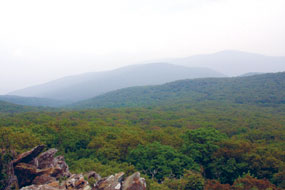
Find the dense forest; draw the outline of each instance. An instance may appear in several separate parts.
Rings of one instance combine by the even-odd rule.
[[[22,112],[35,111],[39,109],[35,107],[34,107],[19,105],[3,101],[0,101],[0,113],[18,113]]]
[[[264,74],[245,77],[219,78],[209,78],[177,81],[169,83],[163,85],[127,88],[115,91],[87,100],[76,103],[69,107],[80,109],[93,108],[120,107],[131,107],[155,105],[175,104],[194,103],[213,100],[223,102],[227,101],[229,102],[241,104],[285,104],[285,72],[279,72],[281,73]]]
[[[59,154],[63,154],[72,171],[78,173],[93,170],[105,176],[122,171],[129,174],[139,170],[146,179],[148,190],[203,190],[210,190],[285,189],[285,136],[284,73],[239,78],[225,79],[201,79],[182,81],[159,86],[162,99],[167,86],[170,96],[157,105],[146,103],[145,105],[117,106],[110,108],[71,110],[47,110],[21,106],[21,113],[14,111],[16,105],[5,104],[11,111],[1,111],[0,116],[0,142],[2,151],[0,169],[0,189],[5,186],[5,163],[12,159],[14,155],[30,149],[39,144],[44,144],[48,148],[58,148]],[[173,92],[179,88],[170,87],[177,84],[182,85],[180,89],[190,89],[194,93],[184,90],[180,93],[184,98],[173,99]],[[154,98],[153,94],[145,93],[140,96]],[[151,90],[155,87],[136,87],[142,89]],[[140,92],[131,91],[139,98]],[[4,150],[13,150],[7,155]],[[127,98],[129,102],[133,101],[132,97]],[[198,97],[202,97],[200,101],[196,101]],[[208,96],[203,96],[206,92]]]

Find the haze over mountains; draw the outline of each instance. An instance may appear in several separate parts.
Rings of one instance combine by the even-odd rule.
[[[251,105],[285,105],[285,72],[281,72],[279,73],[259,74],[251,76],[237,77],[190,79],[176,81],[160,85],[144,86],[140,86],[125,88],[113,91],[88,99],[68,105],[66,101],[64,105],[61,101],[58,101],[41,98],[35,98],[11,96],[0,96],[0,112],[4,112],[11,113],[31,111],[52,110],[52,109],[43,107],[39,108],[34,106],[42,106],[61,107],[61,109],[86,109],[107,108],[130,107],[143,107],[169,105],[181,105],[205,103],[212,101],[218,103],[227,103]],[[29,106],[19,106],[21,105],[31,105]]]
[[[50,1],[28,0],[0,1],[0,190],[180,190],[285,190],[285,47],[285,0],[145,0],[108,0],[104,1],[88,0],[81,1],[71,0]]]
[[[228,51],[223,51],[211,54],[199,55],[182,58],[167,59],[161,60],[169,63],[191,67],[196,67],[198,66],[213,69],[217,71],[225,74],[229,76],[238,76],[247,73],[256,72],[260,73],[279,72],[285,71],[285,56],[266,56],[264,55],[239,51],[227,50]]]
[[[81,75],[65,77],[48,83],[8,93],[11,95],[30,97],[34,97],[47,98],[68,101],[77,101],[91,98],[104,93],[122,88],[134,86],[152,85],[161,84],[177,80],[210,77],[223,77],[224,75],[210,69],[204,68],[192,68],[164,63],[152,63],[154,64],[134,65],[125,67],[110,71],[102,72],[87,73]]]
[[[192,56],[187,58],[167,59],[161,61],[163,62],[136,65],[132,65],[109,71],[101,72],[92,72],[79,75],[64,77],[47,83],[18,90],[9,93],[9,96],[0,96],[0,100],[11,102],[17,104],[36,106],[51,106],[53,107],[66,105],[70,103],[88,99],[116,90],[124,88],[136,86],[157,85],[179,80],[187,79],[206,78],[233,76],[249,76],[263,73],[274,72],[280,72],[285,71],[285,57],[275,57],[249,53],[238,51],[224,51],[212,54]],[[21,97],[31,97],[29,100]]]
[[[58,107],[66,105],[71,103],[72,102],[62,100],[50,99],[45,98],[29,97],[25,97],[9,95],[0,95],[0,101],[10,102],[10,103],[29,106],[34,106],[51,107]]]
[[[90,109],[99,108],[130,107],[152,106],[163,105],[176,104],[180,105],[181,104],[205,102],[210,101],[235,103],[240,104],[279,104],[281,105],[285,103],[285,72],[280,72],[282,73],[263,74],[245,77],[221,78],[211,78],[176,81],[162,85],[128,88],[110,92],[92,99],[76,103],[70,107],[84,109],[88,108]]]

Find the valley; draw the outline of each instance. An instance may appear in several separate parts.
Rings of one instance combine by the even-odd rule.
[[[0,145],[20,153],[42,144],[49,148],[57,148],[59,153],[63,155],[72,172],[78,173],[95,171],[105,177],[115,173],[123,172],[130,175],[138,170],[146,181],[147,187],[152,190],[160,189],[168,190],[187,187],[210,190],[214,187],[218,189],[235,189],[238,183],[244,183],[245,186],[252,187],[252,182],[256,185],[274,189],[283,188],[284,163],[285,105],[285,74],[281,72],[242,77],[193,79],[181,80],[159,85],[126,88],[111,92],[86,100],[56,108],[18,105],[1,101],[0,106]],[[1,182],[3,188],[5,179],[5,166],[2,165]],[[27,98],[27,103],[32,99]]]

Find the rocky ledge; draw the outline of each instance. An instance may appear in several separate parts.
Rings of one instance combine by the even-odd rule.
[[[45,147],[40,145],[27,152],[19,155],[16,159],[11,162],[9,170],[9,181],[6,190],[14,189],[29,190],[146,190],[146,184],[145,179],[140,177],[140,173],[137,172],[127,178],[123,172],[102,178],[94,170],[86,174],[71,174],[63,156],[55,156],[57,149],[50,149],[47,151],[42,153]],[[90,185],[87,180],[91,180],[95,182],[95,185]]]

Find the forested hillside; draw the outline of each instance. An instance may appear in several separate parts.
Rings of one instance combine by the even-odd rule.
[[[37,111],[38,109],[38,108],[26,106],[19,105],[6,102],[2,101],[0,101],[0,113],[18,113],[22,112]]]
[[[285,190],[285,0],[122,0],[91,0],[77,1],[73,0],[47,1],[0,0],[0,190]]]
[[[98,172],[104,177],[122,171],[129,175],[137,171],[141,172],[146,181],[149,190],[245,190],[253,189],[262,190],[276,190],[285,188],[284,180],[285,162],[285,100],[285,73],[274,73],[243,77],[214,79],[214,78],[178,81],[158,86],[136,87],[118,90],[75,105],[81,110],[54,110],[15,105],[1,102],[0,121],[0,143],[2,152],[0,166],[0,190],[5,187],[7,164],[15,154],[29,150],[37,145],[42,144],[49,148],[57,148],[60,154],[64,155],[71,171],[75,173],[87,172],[92,170]]]
[[[122,171],[128,175],[139,170],[147,180],[147,185],[150,190],[207,189],[233,190],[243,185],[243,190],[260,187],[278,189],[273,184],[285,189],[284,179],[285,133],[285,109],[284,105],[265,106],[211,102],[199,102],[201,103],[143,108],[124,108],[91,110],[87,111],[41,112],[25,113],[14,115],[0,115],[0,142],[9,145],[11,149],[22,152],[40,144],[45,144],[49,148],[58,148],[65,157],[72,172],[78,173],[93,170],[105,176]]]
[[[61,100],[66,101],[71,101],[73,102],[93,97],[104,93],[123,88],[134,86],[155,85],[182,79],[188,79],[210,77],[223,77],[226,76],[213,70],[205,68],[192,68],[164,63],[151,63],[149,64],[145,64],[128,66],[109,71],[99,72],[92,72],[74,76],[69,76],[43,84],[26,88],[9,93],[10,95],[14,95],[30,97],[37,97]]]
[[[54,107],[58,107],[66,105],[70,103],[69,101],[63,101],[50,99],[44,98],[26,97],[17,96],[5,95],[0,95],[0,100],[15,104],[30,106],[39,106]]]
[[[213,101],[224,102],[229,101],[227,102],[242,104],[285,104],[285,72],[280,73],[266,74],[245,77],[223,78],[212,78],[188,80],[177,81],[157,86],[135,87],[114,91],[91,99],[74,104],[72,107],[85,109],[86,108],[115,107],[131,107],[142,106],[159,105],[195,102]]]

